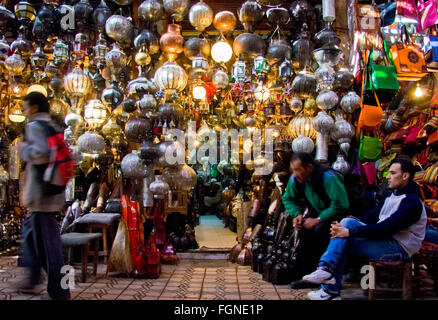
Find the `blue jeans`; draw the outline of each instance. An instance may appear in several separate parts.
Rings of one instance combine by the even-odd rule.
[[[48,276],[47,292],[54,299],[67,297],[70,290],[61,288],[61,280],[62,278],[61,269],[64,264],[60,234],[58,225],[56,219],[56,213],[46,212],[31,212],[29,216],[24,221],[22,229],[22,235],[23,241],[22,245],[23,257],[23,265],[29,269],[29,285],[37,285],[41,279],[41,267],[45,270]]]
[[[340,292],[343,275],[348,255],[353,254],[370,259],[388,261],[394,261],[407,260],[409,256],[396,240],[373,240],[362,238],[334,238],[336,239],[331,239],[330,244],[320,260],[320,266],[327,265],[334,273],[336,281],[336,284],[332,285],[325,285],[321,286],[327,291],[336,294]],[[365,224],[358,220],[353,218],[345,218],[339,223],[347,228],[351,228]]]
[[[436,244],[438,244],[438,232],[436,228],[430,225],[426,227],[426,232],[424,241],[430,242]]]

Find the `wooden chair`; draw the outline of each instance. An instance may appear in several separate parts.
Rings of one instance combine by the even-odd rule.
[[[97,273],[97,265],[99,244],[99,240],[102,236],[102,233],[82,233],[72,232],[61,235],[61,240],[63,247],[68,248],[68,263],[73,267],[73,247],[81,247],[82,267],[81,282],[86,283],[87,274],[88,260],[89,255],[90,243],[94,241],[94,248],[93,271],[94,277]]]
[[[368,300],[375,300],[378,293],[383,293],[388,294],[401,291],[403,300],[408,300],[412,299],[412,260],[404,261],[393,261],[389,262],[385,261],[376,261],[372,260],[369,262],[371,267],[374,271],[374,282],[372,283],[372,278],[370,278],[370,289],[368,289]],[[391,279],[391,283],[395,282],[399,284],[401,279],[401,288],[378,288],[379,283],[378,282],[382,275],[382,271],[388,271]]]
[[[114,239],[113,225],[116,220],[119,220],[121,215],[117,213],[89,213],[79,218],[76,224],[89,224],[89,233],[93,233],[94,230],[99,229],[102,233],[103,247],[103,251],[99,251],[99,256],[104,256],[104,263],[106,263],[109,256],[111,246]],[[110,243],[108,246],[108,232],[110,237]]]

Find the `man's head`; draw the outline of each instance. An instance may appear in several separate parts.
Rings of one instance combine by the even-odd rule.
[[[46,97],[42,94],[38,92],[31,92],[23,98],[24,103],[23,108],[23,114],[27,117],[28,117],[34,114],[42,112],[48,113],[50,110],[50,105]]]
[[[313,159],[311,155],[307,153],[303,153],[299,152],[294,154],[291,159],[291,166],[292,172],[294,176],[300,183],[304,183],[308,178],[312,172],[313,171],[314,163]]]
[[[388,182],[388,186],[393,189],[400,188],[405,186],[414,179],[415,172],[415,168],[410,159],[410,158],[404,155],[396,157],[392,162],[387,177]]]

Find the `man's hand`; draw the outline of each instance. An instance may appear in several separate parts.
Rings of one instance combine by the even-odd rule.
[[[318,218],[306,218],[304,221],[304,227],[309,230],[314,228],[320,221]]]
[[[293,220],[293,225],[296,231],[300,230],[302,227],[303,220],[303,216],[302,214],[298,214]]]
[[[336,221],[337,222],[333,222],[331,226],[331,238],[344,238],[349,237],[349,229],[343,226]]]

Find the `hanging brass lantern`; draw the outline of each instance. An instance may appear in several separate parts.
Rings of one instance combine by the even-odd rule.
[[[21,56],[16,50],[13,55],[9,56],[6,60],[5,63],[7,70],[13,75],[20,75],[24,69],[26,65],[26,64],[21,57]]]
[[[184,17],[187,13],[190,5],[190,1],[188,0],[163,0],[163,5],[166,12],[177,22],[178,22],[182,21]]]
[[[244,25],[245,32],[253,32],[255,27],[263,18],[264,12],[260,5],[254,0],[248,0],[243,3],[239,11],[239,18],[240,22]]]
[[[108,36],[112,39],[118,42],[122,43],[126,41],[130,40],[133,32],[133,26],[131,22],[126,17],[119,15],[113,15],[105,22],[105,30]]]
[[[67,74],[64,78],[64,85],[65,91],[70,98],[73,110],[77,110],[83,106],[84,100],[92,88],[93,84],[91,78],[77,65],[74,70]]]
[[[147,22],[156,22],[160,20],[163,16],[164,12],[162,4],[159,1],[155,0],[146,0],[142,2],[138,8],[138,16],[140,21]]]
[[[163,91],[171,93],[177,91],[182,91],[186,86],[188,81],[188,77],[184,69],[180,67],[180,66],[173,62],[167,62],[156,71],[154,78],[156,85]]]
[[[184,49],[184,38],[181,34],[181,26],[177,24],[169,24],[168,27],[167,32],[161,36],[160,40],[160,44],[161,50],[165,52],[168,58],[171,62],[175,61],[177,57]]]
[[[291,120],[288,125],[287,132],[293,140],[302,134],[312,139],[316,138],[317,133],[312,123],[312,118],[308,116],[303,115],[299,115]]]
[[[58,38],[54,46],[53,54],[53,58],[56,65],[60,65],[63,64],[68,61],[69,57],[69,48],[67,44],[61,39]]]
[[[213,11],[208,4],[207,4],[202,0],[201,1],[195,4],[190,8],[189,15],[189,20],[191,25],[194,26],[196,30],[201,31],[205,30],[205,28],[206,28],[212,24],[213,20]]]
[[[231,12],[229,11],[219,11],[215,16],[213,22],[214,28],[220,31],[231,31],[235,29],[237,22],[236,16]]]

